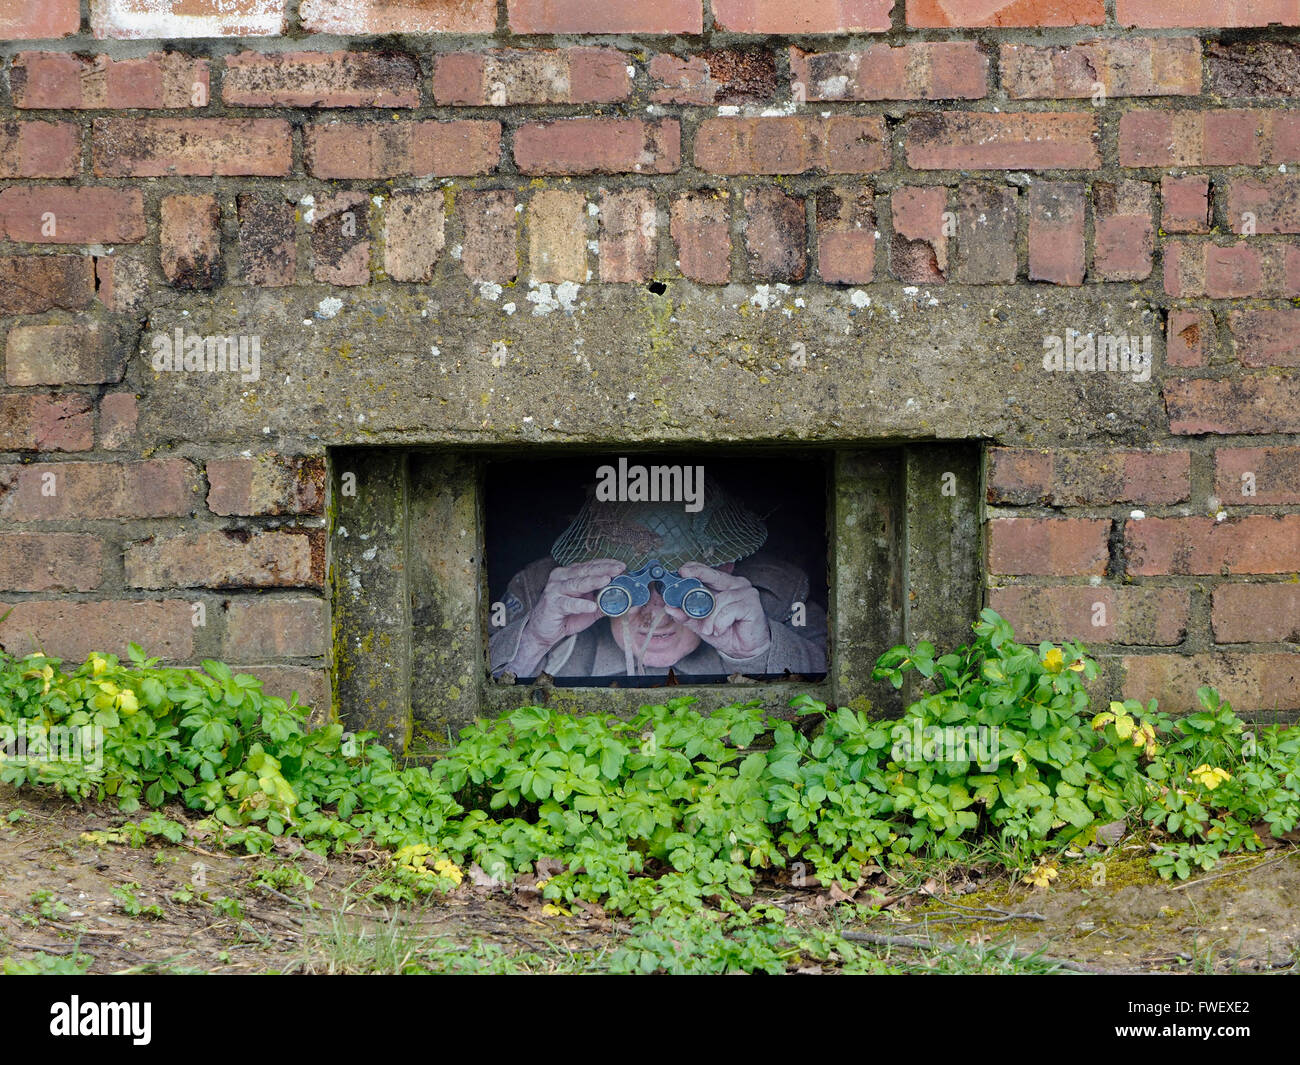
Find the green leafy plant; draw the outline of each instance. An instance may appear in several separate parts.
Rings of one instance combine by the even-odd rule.
[[[141,888],[136,882],[117,886],[111,889],[111,893],[118,903],[118,907],[125,915],[133,917],[144,916],[160,920],[166,916],[160,905],[143,903],[135,893]]]
[[[66,956],[52,955],[42,951],[36,951],[24,957],[6,957],[0,961],[0,972],[4,975],[83,975],[94,961],[92,956],[84,954],[75,948]]]
[[[1280,729],[1247,732],[1228,706],[1206,688],[1203,711],[1178,720],[1130,701],[1094,711],[1086,687],[1098,668],[1078,644],[1023,646],[998,614],[985,610],[969,644],[942,655],[926,642],[882,654],[875,674],[900,688],[909,672],[920,678],[920,692],[899,720],[880,720],[859,709],[827,706],[805,694],[792,701],[800,723],[773,718],[755,702],[731,704],[704,716],[687,697],[643,707],[626,720],[607,714],[577,716],[529,706],[465,729],[454,747],[430,767],[401,766],[370,732],[345,739],[338,723],[309,730],[306,708],[264,694],[258,681],[209,660],[201,670],[160,667],[133,645],[127,663],[99,654],[67,673],[56,658],[0,658],[0,724],[32,730],[92,727],[103,731],[95,762],[0,761],[0,777],[13,784],[115,802],[126,813],[153,807],[139,822],[82,837],[86,842],[139,844],[152,837],[180,843],[188,829],[157,808],[175,802],[203,815],[194,828],[214,845],[265,855],[287,834],[322,854],[368,844],[392,855],[372,886],[373,896],[401,902],[455,889],[466,877],[492,884],[530,873],[556,913],[586,903],[633,915],[687,915],[712,906],[734,914],[763,878],[781,874],[795,884],[857,886],[873,867],[937,858],[976,861],[992,855],[1011,869],[1034,869],[1045,856],[1088,843],[1099,824],[1124,819],[1149,831],[1159,847],[1154,863],[1163,875],[1185,877],[1229,854],[1258,847],[1260,826],[1281,835],[1300,818],[1298,733]]]
[[[52,891],[45,889],[41,889],[32,893],[29,898],[30,906],[35,909],[41,918],[53,921],[60,921],[69,914],[70,910],[68,905],[55,897]]]

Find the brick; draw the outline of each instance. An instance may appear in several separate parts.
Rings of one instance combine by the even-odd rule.
[[[1220,585],[1213,593],[1212,623],[1215,643],[1285,642],[1300,643],[1300,585],[1288,582],[1261,584],[1232,583]]]
[[[323,179],[448,176],[467,176],[490,173],[496,167],[500,157],[500,123],[493,121],[458,120],[454,121],[410,121],[379,123],[316,122],[304,128],[304,156],[306,168],[311,175]]]
[[[323,552],[317,552],[311,535],[301,531],[268,531],[226,530],[155,538],[128,544],[124,551],[125,586],[132,588],[149,589],[181,587],[229,588],[248,587],[294,587],[319,586],[323,580]]]
[[[652,102],[711,106],[766,102],[774,99],[778,91],[775,58],[771,51],[760,49],[724,48],[705,51],[682,57],[666,53],[657,54],[650,61],[648,69]]]
[[[171,458],[136,462],[84,462],[38,463],[0,468],[0,520],[19,522],[33,521],[173,517],[184,516],[197,504],[197,470],[187,460]]]
[[[1119,157],[1121,165],[1129,167],[1246,166],[1280,165],[1300,161],[1300,115],[1287,111],[1273,110],[1222,109],[1207,111],[1183,110],[1131,110],[1121,115],[1119,133]]]
[[[996,518],[989,523],[989,571],[996,574],[1019,575],[1072,576],[1104,575],[1109,558],[1108,539],[1111,524],[1109,520],[1083,519]]]
[[[207,506],[214,514],[248,516],[296,514],[320,514],[324,512],[325,484],[324,460],[314,456],[265,454],[259,456],[209,460],[205,466],[209,487]]]
[[[313,709],[308,721],[311,727],[328,723],[332,720],[329,676],[327,670],[294,665],[254,665],[242,665],[240,671],[256,676],[262,683],[264,694],[269,697],[283,699],[287,704],[296,696],[297,705]]]
[[[1223,699],[1239,711],[1274,711],[1300,708],[1300,658],[1294,654],[1248,654],[1223,652],[1211,654],[1160,654],[1124,657],[1123,662],[1126,673],[1122,696],[1144,702],[1156,697],[1165,712],[1174,714],[1201,710],[1196,690],[1207,685],[1217,688]]]
[[[496,25],[496,0],[303,0],[299,13],[304,29],[313,33],[359,36],[394,34],[436,34],[445,33],[478,34],[492,33]]]
[[[496,106],[554,104],[607,103],[626,99],[631,92],[630,57],[615,48],[575,48],[554,50],[506,50],[448,53],[434,57],[432,92],[439,105]]]
[[[1032,587],[1016,586],[989,589],[989,605],[1015,626],[1018,639],[1025,642],[1075,640],[1090,644],[1118,644],[1168,646],[1180,644],[1186,636],[1190,606],[1190,594],[1185,589],[1140,587],[1080,587],[1072,586]]]
[[[1205,365],[1207,353],[1212,347],[1215,335],[1215,326],[1213,315],[1207,311],[1169,310],[1167,324],[1165,363],[1170,366],[1191,367]]]
[[[160,206],[159,255],[164,276],[174,287],[189,290],[203,290],[217,287],[222,279],[220,208],[215,195],[178,195],[164,197]]]
[[[797,4],[784,0],[713,0],[712,6],[716,25],[719,29],[746,34],[825,34],[890,31],[891,13],[896,0],[801,0]]]
[[[90,0],[91,28],[96,39],[163,40],[180,38],[275,36],[282,34],[285,28],[285,0],[187,0],[181,3],[152,0]]]
[[[1226,207],[1227,219],[1232,231],[1245,235],[1289,233],[1300,233],[1300,175],[1288,174],[1276,174],[1261,178],[1248,177],[1232,179],[1228,184]]]
[[[1255,296],[1263,298],[1287,298],[1300,296],[1300,243],[1255,244],[1247,241],[1224,245],[1201,241],[1171,241],[1166,242],[1164,278],[1166,294],[1179,298],[1211,297],[1216,299]]]
[[[0,226],[12,241],[36,243],[82,244],[101,243],[109,244],[138,242],[146,236],[142,194],[139,190],[92,187],[37,186],[33,187],[10,186],[0,192]]]
[[[138,419],[138,402],[135,394],[126,392],[117,392],[104,395],[99,404],[99,444],[102,449],[111,451],[125,449],[134,442]]]
[[[1018,263],[1016,246],[1018,219],[1018,191],[1012,187],[981,184],[962,184],[957,191],[957,240],[951,275],[953,281],[970,284],[1013,283],[1016,279]]]
[[[1215,451],[1215,494],[1224,505],[1243,505],[1266,506],[1300,504],[1300,447],[1278,447],[1255,448],[1220,448]]]
[[[859,50],[816,53],[809,53],[793,47],[789,51],[791,78],[796,100],[819,101],[842,101],[978,99],[987,95],[989,59],[975,42],[921,42],[895,46],[877,42]]]
[[[237,199],[239,255],[242,275],[247,284],[262,287],[280,287],[292,285],[295,279],[297,252],[296,229],[296,206],[277,193],[240,193]]]
[[[1226,434],[1300,433],[1300,378],[1250,376],[1245,378],[1216,380],[1188,379],[1166,380],[1163,393],[1170,420],[1170,432],[1177,435]]]
[[[40,3],[34,3],[30,0],[0,0],[0,40],[39,39],[56,39],[76,34],[80,27],[80,0],[44,0]]]
[[[94,257],[95,283],[97,287],[95,294],[101,304],[110,311],[133,312],[140,310],[153,286],[148,270],[141,257],[112,254]]]
[[[1295,41],[1255,39],[1235,42],[1207,41],[1206,55],[1210,93],[1220,98],[1292,98],[1300,94],[1300,43]]]
[[[106,323],[87,321],[73,324],[18,325],[11,328],[5,346],[6,381],[11,385],[20,386],[109,383],[122,380],[128,356],[128,340],[122,328]]]
[[[420,102],[420,67],[415,57],[402,52],[336,52],[241,53],[227,57],[222,82],[222,99],[226,105],[236,106],[416,108]]]
[[[685,192],[673,196],[670,212],[670,231],[675,245],[678,265],[684,278],[704,284],[725,284],[729,280],[731,248],[728,195],[725,191],[704,189]]]
[[[1104,39],[1069,45],[1045,46],[1002,44],[1000,70],[1002,84],[1008,96],[1014,99],[1066,99],[1093,98],[1099,85],[1107,98],[1202,94],[1201,44],[1197,37],[1182,38]]]
[[[15,108],[66,110],[93,109],[178,109],[207,105],[209,98],[209,61],[174,52],[154,53],[139,58],[117,59],[104,55],[82,56],[64,52],[24,52],[15,56],[9,79]]]
[[[1178,3],[1171,3],[1166,0],[1116,0],[1116,20],[1122,26],[1135,26],[1145,28],[1237,28],[1265,26],[1275,23],[1286,25],[1300,25],[1300,4],[1295,0],[1182,0]]]
[[[354,286],[367,284],[370,280],[369,199],[365,193],[344,191],[321,199],[314,208],[311,235],[314,279],[333,285]]]
[[[585,195],[578,192],[555,190],[541,190],[533,194],[528,208],[529,250],[529,273],[531,279],[541,282],[587,281],[588,276],[587,253],[587,216]]]
[[[1161,226],[1166,232],[1187,233],[1208,233],[1210,228],[1209,178],[1203,175],[1191,175],[1179,177],[1164,175],[1161,180],[1161,203],[1162,207]]]
[[[583,117],[525,124],[515,133],[514,160],[521,174],[574,175],[600,173],[674,173],[681,167],[680,124],[674,119],[652,120]]]
[[[58,178],[75,176],[80,170],[80,130],[72,123],[10,120],[0,122],[0,179]]]
[[[72,452],[89,450],[93,445],[93,407],[90,398],[82,395],[51,396],[24,394],[0,394],[0,451],[59,451]]]
[[[657,246],[657,213],[654,192],[649,189],[631,189],[618,191],[602,191],[599,215],[599,269],[602,282],[641,282],[649,280],[655,273]]]
[[[95,175],[105,177],[213,176],[286,176],[290,172],[292,136],[289,122],[277,119],[195,118],[96,118],[92,125],[92,149]]]
[[[1120,182],[1099,182],[1093,185],[1094,225],[1093,277],[1105,281],[1125,281],[1142,280],[1150,276],[1153,266],[1154,234],[1151,201],[1151,186],[1145,182],[1124,181]]]
[[[1092,114],[1065,112],[1021,114],[958,112],[940,112],[910,118],[902,125],[907,164],[914,169],[991,170],[1020,169],[1026,170],[1097,169],[1100,165],[1097,120]]]
[[[44,255],[40,256],[0,256],[0,314],[36,314],[55,309],[79,310],[88,306],[94,298],[94,263],[90,257],[77,255]]]
[[[804,199],[771,187],[746,189],[744,196],[743,232],[748,269],[754,280],[790,282],[803,280],[807,272],[807,230]]]
[[[510,190],[463,191],[458,197],[459,215],[463,231],[461,265],[465,275],[474,281],[505,284],[516,279],[518,270],[516,195]]]
[[[1047,502],[1053,490],[1054,459],[1052,452],[1028,449],[995,447],[988,450],[986,497],[989,502],[1028,505]]]
[[[191,658],[194,652],[191,603],[180,600],[146,601],[120,600],[92,602],[63,600],[59,601],[27,601],[0,605],[0,641],[9,653],[16,655],[39,652],[62,658],[69,663],[81,663],[92,653],[116,654],[125,659],[128,644],[135,641],[151,656],[177,661]]]
[[[917,28],[940,27],[1048,27],[1103,24],[1106,17],[1104,0],[906,0],[907,26]]]
[[[223,658],[232,661],[259,661],[269,658],[299,658],[325,655],[327,646],[327,627],[325,605],[322,600],[314,598],[267,598],[234,599],[225,606],[225,630],[222,646]]]
[[[694,161],[697,168],[721,175],[763,174],[798,174],[813,171],[829,173],[865,173],[885,169],[889,164],[888,132],[881,116],[836,115],[831,117],[791,116],[761,118],[718,118],[702,121],[695,135]]]
[[[1035,182],[1029,187],[1028,262],[1028,276],[1031,281],[1045,281],[1060,285],[1078,286],[1082,284],[1085,273],[1085,188],[1081,183],[1063,182]]]
[[[1243,365],[1251,367],[1300,366],[1300,309],[1292,307],[1279,309],[1254,309],[1230,312],[1229,324],[1234,354]]]
[[[818,190],[815,203],[818,255],[818,272],[822,280],[829,284],[865,284],[873,281],[876,237],[876,219],[873,190],[868,187],[841,187]]]
[[[898,280],[919,284],[944,282],[948,272],[948,241],[950,229],[947,209],[948,191],[945,187],[902,187],[895,190],[890,197],[893,227],[893,235],[890,251],[890,267],[893,274]]]
[[[99,586],[102,580],[102,542],[94,536],[60,533],[0,533],[0,588],[8,591],[41,592],[55,591],[76,592],[90,591]]]
[[[1245,574],[1284,573],[1300,569],[1300,514],[1279,516],[1253,515],[1219,521],[1209,517],[1153,518],[1125,522],[1125,546],[1129,573],[1133,575]]]
[[[442,190],[405,190],[392,193],[384,218],[384,270],[391,280],[406,282],[427,282],[431,280],[444,244],[445,205]]]
[[[1093,506],[1127,503],[1158,505],[1182,502],[1190,497],[1190,453],[1186,451],[1099,451],[1076,449],[1039,450],[1014,448],[993,448],[990,453],[987,493],[989,502],[1014,505]]]
[[[700,34],[704,28],[701,0],[659,0],[652,4],[629,0],[606,0],[598,4],[585,0],[508,0],[508,19],[510,31],[515,34]]]

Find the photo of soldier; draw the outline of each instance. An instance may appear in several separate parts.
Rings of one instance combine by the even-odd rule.
[[[750,470],[747,501],[729,490],[712,471],[723,463],[705,464],[702,501],[685,508],[678,500],[601,499],[590,477],[595,461],[582,464],[588,481],[580,510],[565,523],[545,554],[512,571],[493,599],[502,607],[489,637],[490,671],[497,679],[529,680],[546,673],[558,684],[650,685],[677,682],[716,683],[736,675],[759,678],[820,677],[826,670],[824,495],[806,490],[816,481],[805,472],[796,506],[776,498],[763,501],[765,511],[783,516],[780,540],[773,542],[767,521],[753,503],[753,486],[765,484],[778,496],[781,484]],[[814,577],[790,557],[810,552],[822,561]],[[489,584],[502,576],[493,569],[492,538],[489,534]],[[554,495],[572,498],[583,487],[571,484]],[[493,529],[493,494],[490,486],[488,526]]]

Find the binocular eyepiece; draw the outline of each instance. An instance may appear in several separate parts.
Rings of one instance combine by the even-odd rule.
[[[683,577],[665,567],[656,558],[639,570],[614,577],[597,595],[597,605],[603,614],[612,618],[621,617],[634,607],[641,606],[649,602],[652,584],[659,583],[665,604],[683,611],[691,618],[702,619],[710,615],[715,607],[714,595],[698,579]]]

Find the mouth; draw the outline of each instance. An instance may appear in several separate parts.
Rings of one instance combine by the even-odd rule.
[[[666,631],[657,631],[650,637],[648,647],[664,646],[677,638],[678,634],[675,625],[673,629]],[[646,643],[648,630],[646,630],[635,633],[635,639],[642,644]]]

